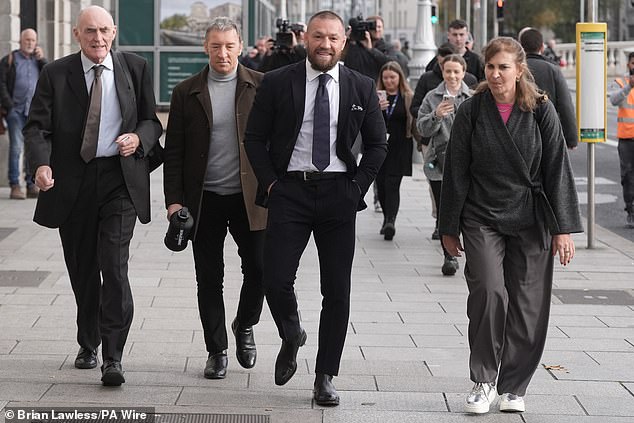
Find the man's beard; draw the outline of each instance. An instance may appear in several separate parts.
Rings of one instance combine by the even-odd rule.
[[[316,50],[313,54],[309,54],[308,59],[310,63],[312,68],[316,70],[321,72],[325,72],[331,69],[336,65],[340,58],[336,55],[331,56],[329,60],[325,63],[316,61],[316,58],[319,57]]]

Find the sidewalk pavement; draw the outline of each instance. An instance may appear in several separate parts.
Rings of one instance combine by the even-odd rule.
[[[101,387],[99,370],[77,370],[72,366],[78,347],[75,341],[75,308],[57,231],[40,227],[31,222],[35,200],[8,200],[8,187],[0,191],[0,407],[101,406],[156,407],[157,413],[209,413],[208,421],[228,421],[221,414],[245,414],[244,421],[269,421],[274,423],[465,422],[625,423],[634,421],[634,276],[634,244],[598,227],[594,250],[586,249],[586,234],[576,234],[577,256],[567,269],[556,264],[549,335],[543,359],[528,390],[525,414],[502,414],[494,407],[489,415],[476,417],[462,413],[464,399],[473,384],[469,381],[466,303],[467,289],[461,267],[456,277],[441,276],[442,253],[438,243],[430,238],[434,226],[428,189],[418,164],[413,178],[404,179],[395,241],[384,241],[378,233],[383,217],[370,208],[358,214],[356,256],[354,260],[351,319],[340,375],[334,380],[341,397],[341,406],[327,409],[314,404],[311,399],[320,305],[316,251],[311,241],[301,262],[296,287],[302,322],[308,334],[307,345],[299,350],[297,375],[283,388],[273,384],[274,361],[281,344],[267,307],[255,331],[259,357],[254,370],[244,370],[238,365],[230,331],[229,371],[226,380],[204,380],[202,373],[206,358],[198,312],[191,246],[181,253],[172,253],[162,245],[166,226],[160,170],[152,174],[153,223],[146,225],[137,224],[131,248],[130,275],[136,310],[123,361],[127,382],[120,388]],[[225,295],[228,328],[235,313],[241,278],[235,243],[227,238]],[[191,421],[191,416],[180,417],[182,422]]]

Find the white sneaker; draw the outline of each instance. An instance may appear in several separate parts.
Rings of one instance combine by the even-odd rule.
[[[497,396],[496,388],[494,383],[475,383],[471,391],[467,397],[465,407],[466,412],[470,413],[479,414],[487,413],[490,409],[490,405],[494,402]]]
[[[505,412],[525,412],[525,403],[523,397],[510,393],[505,393],[500,396],[499,410]]]

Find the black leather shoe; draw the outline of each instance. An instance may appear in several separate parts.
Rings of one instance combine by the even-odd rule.
[[[302,328],[299,335],[295,340],[291,341],[282,340],[282,344],[275,363],[275,384],[279,386],[286,384],[292,377],[295,373],[297,368],[296,356],[299,348],[305,344],[307,337],[306,333]]]
[[[395,233],[395,226],[393,221],[388,220],[384,226],[383,228],[384,240],[388,240],[389,241],[393,240]]]
[[[123,383],[125,383],[125,381],[121,364],[119,361],[111,360],[105,360],[103,365],[101,366],[102,376],[101,381],[104,386],[119,386]]]
[[[204,373],[204,377],[208,379],[224,379],[226,375],[228,361],[226,351],[222,351],[222,352],[211,354],[208,359],[205,366]]]
[[[231,328],[236,340],[236,356],[239,363],[242,367],[248,369],[253,368],[256,362],[257,352],[253,332],[253,327],[251,326],[244,328],[239,326],[237,319],[232,322]]]
[[[323,406],[335,406],[339,405],[339,396],[332,382],[333,376],[325,374],[317,373],[314,384],[313,398],[316,404]]]
[[[98,363],[97,358],[97,350],[91,350],[81,347],[80,348],[74,363],[75,367],[79,369],[92,369],[96,367]]]

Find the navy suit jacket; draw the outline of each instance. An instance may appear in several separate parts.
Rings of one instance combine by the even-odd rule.
[[[26,125],[23,131],[30,167],[34,172],[40,165],[47,165],[52,168],[55,185],[49,190],[39,193],[34,219],[37,223],[51,228],[58,227],[66,220],[72,209],[78,196],[86,165],[80,155],[83,131],[89,104],[89,97],[79,52],[59,59],[46,65],[40,75]],[[143,224],[150,221],[149,161],[147,157],[162,133],[162,127],[155,113],[155,101],[150,68],[144,59],[133,53],[113,53],[115,83],[122,116],[121,133],[134,132],[139,136],[142,148],[137,153],[127,157],[120,156],[121,166],[126,186],[139,219]]]
[[[245,135],[245,148],[259,183],[256,203],[265,207],[267,200],[267,190],[271,183],[285,175],[303,121],[306,87],[306,65],[304,60],[270,72],[266,73],[258,90],[249,118]],[[340,98],[336,145],[337,157],[347,165],[347,173],[359,186],[361,194],[358,210],[365,208],[364,195],[375,178],[387,152],[386,128],[379,105],[374,81],[364,75],[338,64],[340,75]],[[358,166],[351,148],[360,132],[363,144],[363,156]]]

